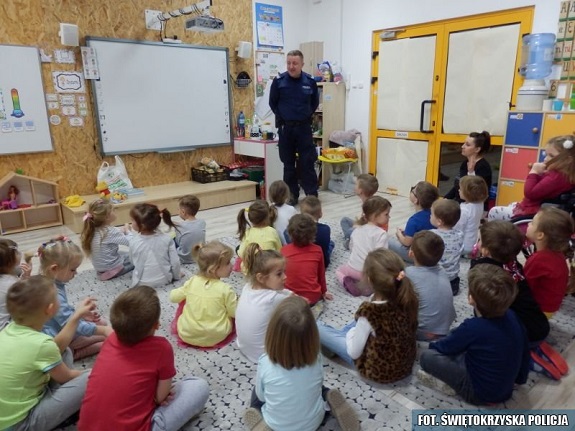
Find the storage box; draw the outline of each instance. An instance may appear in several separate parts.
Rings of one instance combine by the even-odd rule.
[[[264,167],[254,166],[252,167],[248,167],[241,169],[241,172],[243,172],[248,175],[248,180],[258,182],[258,183],[264,179]]]
[[[201,183],[209,183],[223,181],[229,179],[229,169],[221,167],[219,171],[213,173],[202,169],[194,168],[191,169],[191,174],[192,180]]]

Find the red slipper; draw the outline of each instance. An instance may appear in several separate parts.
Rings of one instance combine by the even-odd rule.
[[[539,347],[543,353],[549,360],[559,371],[563,375],[567,374],[569,370],[569,366],[563,357],[550,345],[544,340],[539,346]]]
[[[555,380],[561,380],[562,375],[556,367],[544,357],[541,350],[537,348],[530,350],[531,357],[533,361],[541,367],[544,374],[551,378]]]

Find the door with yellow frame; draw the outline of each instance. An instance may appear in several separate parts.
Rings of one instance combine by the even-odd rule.
[[[486,130],[492,134],[492,144],[501,145],[508,111],[522,82],[522,78],[516,73],[519,67],[522,35],[530,32],[534,8],[529,7],[412,26],[399,29],[375,31],[373,35],[372,84],[370,123],[370,151],[369,170],[377,175],[381,191],[408,196],[410,187],[422,179],[438,184],[441,158],[447,153],[458,163],[464,160],[459,153],[459,147],[470,132]]]

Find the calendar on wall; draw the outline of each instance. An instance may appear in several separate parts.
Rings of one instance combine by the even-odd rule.
[[[285,55],[283,52],[258,50],[256,53],[256,73],[257,77],[256,86],[256,97],[260,97],[264,95],[265,89],[268,81],[273,80],[274,77],[286,70]]]

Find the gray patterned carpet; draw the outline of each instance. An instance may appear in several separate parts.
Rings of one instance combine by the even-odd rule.
[[[211,388],[211,394],[204,412],[186,426],[185,430],[243,430],[242,415],[248,405],[257,367],[248,362],[235,347],[234,343],[215,351],[204,351],[178,347],[175,338],[168,332],[177,306],[168,302],[168,291],[179,286],[196,271],[195,265],[184,265],[185,279],[157,290],[162,304],[161,327],[158,334],[169,339],[174,347],[178,377],[193,375],[207,379]],[[351,403],[358,413],[364,430],[402,430],[411,429],[411,408],[443,409],[472,408],[460,399],[450,397],[421,385],[414,375],[393,384],[385,385],[375,385],[359,378],[357,373],[336,360],[324,359],[324,382],[327,387],[338,388]],[[350,320],[363,299],[352,297],[339,287],[335,275],[335,268],[346,261],[349,253],[343,249],[341,232],[336,223],[329,223],[332,227],[332,239],[337,243],[326,275],[329,289],[334,295],[334,300],[326,304],[320,320],[335,326],[342,326]],[[107,317],[109,309],[115,297],[130,286],[130,274],[115,280],[104,282],[97,280],[94,271],[84,271],[69,283],[68,290],[70,302],[74,303],[88,295],[97,297],[101,314]],[[553,317],[550,343],[562,352],[575,336],[574,322],[575,310],[575,298],[570,296],[564,302],[561,310]],[[454,300],[457,313],[456,325],[473,313],[467,302],[467,289],[466,276],[469,265],[464,259],[461,266],[462,290]],[[239,295],[244,284],[241,274],[233,273],[228,281]],[[544,377],[531,372],[528,384],[519,389],[525,391]],[[326,431],[339,429],[335,420],[330,417],[321,429]],[[224,238],[220,240],[235,249],[238,243],[236,238]],[[94,358],[75,363],[78,367],[91,367]],[[426,348],[426,343],[420,343],[419,351]],[[420,366],[416,362],[414,371]]]

